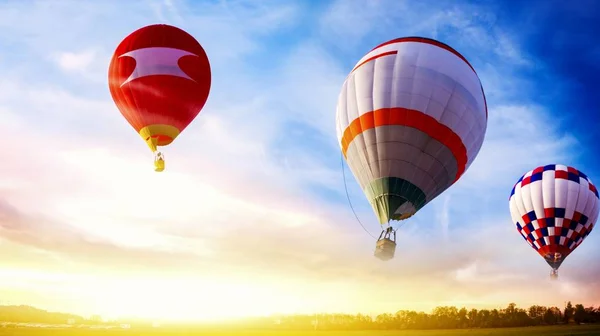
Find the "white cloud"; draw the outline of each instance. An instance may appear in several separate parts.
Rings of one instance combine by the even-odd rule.
[[[360,42],[374,30],[380,30],[384,26],[389,26],[391,18],[396,16],[404,7],[405,1],[396,1],[393,4],[389,1],[372,1],[366,2],[358,0],[349,0],[345,1],[333,1],[320,18],[319,23],[320,28],[323,32],[324,38],[349,49],[356,47]],[[392,14],[387,16],[384,14]]]
[[[477,263],[475,262],[468,266],[457,270],[456,269],[455,276],[458,281],[471,280],[476,279],[477,269]]]
[[[94,60],[95,56],[95,52],[92,50],[86,50],[79,52],[63,52],[56,54],[54,58],[58,65],[63,69],[67,71],[84,72],[87,70]]]
[[[510,35],[496,26],[496,16],[490,6],[439,0],[432,6],[433,2],[411,2],[392,0],[373,1],[366,4],[360,1],[349,1],[337,0],[327,8],[320,21],[321,37],[329,43],[346,51],[354,50],[358,47],[364,46],[363,54],[383,41],[405,36],[423,36],[438,39],[449,44],[466,56],[477,70],[479,63],[493,58],[496,65],[511,64],[511,66],[530,66],[534,64],[520,46],[517,36]]]
[[[500,105],[489,109],[488,131],[480,153],[459,184],[465,186],[469,185],[473,188],[480,188],[481,183],[485,183],[487,187],[503,187],[508,195],[512,186],[525,172],[538,166],[554,163],[576,161],[580,148],[577,144],[577,140],[572,133],[561,129],[556,117],[550,116],[549,112],[542,107],[534,105]]]
[[[534,64],[529,58],[529,56],[523,54],[523,52],[516,46],[514,41],[505,33],[500,32],[496,34],[496,46],[495,51],[498,55],[500,57],[516,65],[532,66]]]

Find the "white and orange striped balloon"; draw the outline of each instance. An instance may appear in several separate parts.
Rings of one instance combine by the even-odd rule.
[[[337,135],[343,153],[352,172],[359,183],[381,223],[408,218],[458,180],[474,160],[482,145],[487,127],[487,107],[484,92],[477,74],[467,60],[451,47],[431,39],[416,37],[405,37],[384,43],[372,50],[359,61],[344,82],[337,105]]]

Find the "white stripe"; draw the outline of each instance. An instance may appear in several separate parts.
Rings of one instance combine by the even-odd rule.
[[[344,83],[338,100],[337,117],[337,136],[340,143],[344,132],[351,122],[363,114],[377,109],[398,107],[418,110],[431,116],[448,127],[459,136],[467,149],[468,167],[481,147],[487,124],[483,92],[478,77],[464,61],[452,52],[432,44],[417,42],[403,42],[391,44],[377,49],[364,56],[363,60],[391,50],[398,50],[399,54],[380,57],[366,63],[350,74]]]

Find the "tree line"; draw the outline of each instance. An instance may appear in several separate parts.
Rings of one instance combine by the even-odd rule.
[[[27,323],[63,324],[67,323],[69,321],[73,321],[76,323],[82,323],[86,320],[83,317],[71,314],[54,312],[51,312],[33,307],[24,305],[18,306],[0,306],[0,322]]]
[[[569,301],[564,309],[534,305],[527,309],[519,308],[513,302],[503,309],[475,309],[459,308],[451,306],[437,307],[430,313],[419,312],[407,310],[401,310],[393,314],[387,313],[372,317],[368,315],[330,314],[287,316],[282,316],[273,322],[276,328],[288,329],[307,329],[311,328],[324,330],[393,329],[453,329],[521,327],[575,323],[575,324],[600,322],[600,308],[586,307],[580,304],[573,305]]]
[[[354,330],[381,329],[443,329],[519,327],[576,323],[600,323],[600,308],[586,307],[580,304],[573,305],[569,301],[564,309],[534,305],[527,309],[519,308],[513,302],[503,309],[471,309],[449,306],[437,307],[430,313],[419,312],[407,310],[401,310],[393,314],[388,313],[372,316],[361,314],[327,314],[291,315],[248,319],[234,323],[237,328],[281,329]],[[69,322],[77,324],[103,324],[97,317],[87,319],[77,315],[51,312],[27,306],[0,306],[0,322],[13,322],[63,324]],[[143,327],[148,326],[150,322],[132,321],[132,327],[138,326]]]

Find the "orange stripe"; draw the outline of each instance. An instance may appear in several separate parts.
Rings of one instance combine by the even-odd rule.
[[[455,181],[459,179],[466,169],[467,157],[467,151],[460,137],[448,127],[439,122],[434,118],[420,111],[403,108],[385,108],[369,112],[364,114],[352,121],[349,126],[345,129],[342,139],[342,151],[345,157],[348,147],[353,140],[364,131],[377,127],[382,126],[394,125],[412,127],[427,134],[438,141],[449,149],[456,160],[458,168]]]

